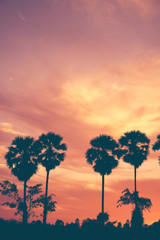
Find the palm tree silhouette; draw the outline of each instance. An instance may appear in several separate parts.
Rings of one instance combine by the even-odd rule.
[[[136,204],[136,206],[134,210],[132,211],[131,226],[136,229],[140,227],[142,227],[144,219],[143,218],[143,211],[146,210],[150,211],[152,204],[151,200],[147,198],[139,197],[138,192],[136,195],[135,192],[131,193],[127,187],[126,189],[122,191],[122,196],[121,194],[120,198],[117,202],[117,207],[122,207],[122,205]]]
[[[118,148],[119,146],[117,142],[110,136],[105,135],[101,135],[95,138],[90,141],[91,147],[92,148],[88,149],[86,153],[87,163],[88,163],[94,166],[93,167],[94,171],[100,173],[100,174],[102,177],[102,213],[104,216],[104,177],[107,173],[107,175],[111,174],[113,168],[114,168],[118,166]]]
[[[136,197],[135,192],[131,193],[127,187],[126,189],[122,191],[122,195],[121,195],[119,200],[117,202],[117,207],[122,207],[122,205],[136,204],[135,203]],[[138,194],[137,200],[137,204],[142,211],[144,210],[148,210],[148,212],[151,208],[152,204],[151,200],[147,198],[139,197],[139,196]]]
[[[26,195],[27,182],[31,177],[32,175],[36,173],[38,164],[38,159],[37,161],[39,150],[39,146],[37,142],[35,142],[33,138],[29,137],[16,137],[12,142],[10,147],[7,149],[9,149],[5,156],[7,162],[7,166],[11,169],[12,174],[16,176],[17,177],[19,181],[23,181],[24,183],[24,189],[23,210],[23,223],[27,224],[27,218],[28,218],[27,214]]]
[[[47,173],[46,180],[45,199],[43,217],[43,224],[46,224],[47,214],[47,210],[48,200],[47,202],[48,196],[48,190],[49,174],[50,170],[55,169],[55,167],[60,165],[60,164],[64,159],[65,155],[64,151],[68,150],[66,144],[62,143],[61,143],[63,138],[59,135],[55,135],[57,134],[50,132],[47,134],[42,134],[39,138],[39,140],[38,140],[41,145],[41,153],[39,154],[40,162],[45,168]]]
[[[141,131],[130,131],[130,132],[123,133],[125,134],[119,139],[119,141],[121,148],[121,155],[123,158],[124,162],[129,163],[134,166],[134,184],[135,192],[136,196],[138,194],[137,190],[136,181],[136,171],[138,167],[142,164],[144,160],[147,160],[147,157],[149,153],[149,145],[150,141],[145,134],[140,132]],[[135,204],[136,206],[136,202],[135,200]]]
[[[160,135],[157,136],[157,141],[153,144],[152,149],[155,151],[160,150]],[[160,155],[159,157],[159,165],[160,163]]]

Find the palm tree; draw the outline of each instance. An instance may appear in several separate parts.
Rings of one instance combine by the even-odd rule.
[[[152,149],[155,151],[160,150],[160,135],[158,135],[157,138],[157,140],[153,145]],[[160,163],[160,155],[159,157],[159,165]]]
[[[46,180],[45,199],[44,209],[43,216],[43,224],[46,224],[47,214],[47,207],[48,201],[47,203],[48,195],[48,188],[49,176],[50,170],[55,169],[55,167],[60,165],[60,164],[64,159],[65,155],[64,151],[68,150],[66,144],[62,143],[63,138],[59,135],[55,135],[57,134],[50,132],[47,134],[42,134],[39,138],[39,140],[38,140],[41,145],[41,152],[39,156],[40,158],[40,162],[45,168],[47,173]]]
[[[122,207],[122,205],[136,204],[136,206],[134,210],[132,211],[131,226],[136,229],[140,227],[142,227],[144,219],[143,218],[143,210],[148,210],[149,212],[152,205],[152,204],[151,200],[147,198],[139,197],[137,193],[136,195],[135,192],[131,193],[127,187],[126,189],[122,191],[123,196],[122,194],[117,202],[117,207]]]
[[[134,166],[134,184],[135,192],[136,196],[138,194],[137,190],[136,181],[136,171],[138,167],[142,164],[144,160],[147,160],[147,157],[149,153],[149,145],[150,141],[145,134],[140,132],[141,131],[130,131],[130,132],[123,133],[125,134],[119,139],[119,141],[121,148],[121,155],[123,158],[124,162],[129,163]],[[136,202],[135,200],[135,204],[136,206]]]
[[[121,195],[119,200],[117,202],[117,207],[122,207],[122,205],[136,204],[135,203],[136,196],[134,191],[132,194],[127,187],[126,189],[122,191],[122,195]],[[142,211],[144,210],[148,210],[149,211],[152,205],[151,200],[147,198],[140,197],[138,196],[137,200],[137,204]]]
[[[102,177],[102,213],[104,216],[104,177],[107,173],[107,175],[111,174],[112,170],[118,166],[118,148],[119,146],[117,142],[110,136],[105,135],[101,135],[95,138],[90,141],[91,147],[92,148],[88,149],[86,153],[87,163],[88,163],[94,166],[93,167],[94,171],[100,173],[100,174]]]
[[[11,169],[12,174],[16,176],[17,177],[19,181],[23,181],[24,183],[24,189],[23,210],[23,223],[27,224],[27,220],[28,214],[27,215],[26,195],[27,182],[31,177],[32,175],[36,173],[38,164],[37,160],[39,151],[39,146],[37,142],[35,142],[33,138],[29,137],[16,137],[12,142],[10,147],[7,149],[9,149],[5,156],[7,162],[7,166]]]

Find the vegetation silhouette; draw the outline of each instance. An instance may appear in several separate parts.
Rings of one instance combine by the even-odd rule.
[[[12,209],[14,209],[17,211],[13,214],[16,216],[19,215],[21,218],[23,215],[23,198],[20,197],[18,189],[16,185],[16,184],[9,182],[11,181],[6,180],[2,182],[0,182],[0,192],[2,195],[7,197],[11,199],[13,201],[8,202],[8,201],[1,204],[4,205],[5,205]],[[37,207],[42,207],[44,208],[45,197],[44,194],[42,195],[39,194],[42,193],[42,184],[37,184],[33,186],[26,186],[27,190],[26,198],[27,212],[27,218],[28,220],[31,216],[33,218],[39,216],[35,213],[35,209],[39,208]],[[48,195],[48,206],[47,211],[51,212],[55,211],[55,207],[56,201],[53,201],[52,198],[53,194],[52,193],[49,197]],[[42,214],[39,215],[42,216]]]
[[[111,136],[105,135],[101,135],[95,138],[90,141],[91,146],[86,152],[86,156],[87,162],[93,166],[94,171],[99,173],[102,177],[102,210],[98,215],[96,219],[92,219],[88,218],[83,220],[81,225],[79,219],[71,223],[65,223],[58,218],[54,224],[46,224],[47,212],[54,212],[56,208],[56,202],[52,200],[53,194],[48,196],[48,186],[50,170],[54,169],[65,159],[66,144],[62,142],[63,138],[59,135],[53,133],[43,134],[36,141],[30,137],[15,137],[5,156],[7,165],[11,171],[19,180],[24,182],[24,188],[23,199],[19,194],[16,184],[6,180],[0,183],[0,193],[4,196],[9,197],[11,200],[1,204],[16,210],[15,215],[19,215],[23,218],[23,223],[27,223],[29,216],[33,218],[38,217],[35,210],[41,206],[44,213],[39,215],[43,218],[43,225],[40,220],[34,221],[30,224],[22,224],[12,219],[8,221],[0,219],[0,225],[1,235],[8,239],[12,239],[14,235],[16,240],[22,239],[45,239],[43,238],[52,239],[53,237],[58,240],[63,239],[95,239],[99,238],[122,239],[150,239],[157,235],[160,236],[160,221],[156,222],[149,226],[144,224],[143,211],[150,210],[152,204],[150,199],[139,197],[136,184],[136,169],[146,160],[149,153],[149,145],[150,141],[145,134],[138,131],[126,132],[120,139],[118,144]],[[128,188],[124,190],[117,203],[117,207],[124,205],[132,204],[135,207],[132,212],[131,221],[127,220],[123,226],[121,222],[114,221],[110,222],[108,213],[104,213],[104,176],[111,174],[112,170],[118,166],[118,161],[121,156],[125,162],[134,166],[134,191],[132,194]],[[47,173],[46,182],[45,194],[42,194],[42,184],[37,184],[33,186],[27,186],[27,182],[37,170],[39,162],[45,168]],[[160,135],[158,135],[157,140],[153,146],[153,151],[160,150]]]
[[[132,230],[133,229],[137,231],[139,229],[141,229],[144,223],[144,221],[143,214],[141,209],[138,205],[138,203],[136,207],[132,212],[131,223]]]
[[[99,213],[97,217],[97,221],[101,223],[105,223],[109,220],[109,216],[108,213]]]
[[[47,196],[47,212],[54,212],[56,208],[55,204],[58,202],[52,200],[52,197],[56,195],[52,194],[49,194],[51,195]],[[34,203],[36,208],[39,207],[43,207],[43,211],[44,210],[44,206],[46,201],[46,197],[45,194],[40,195],[37,199],[36,199]],[[43,214],[40,215],[43,216]]]
[[[121,195],[119,200],[117,202],[117,207],[122,207],[120,206],[132,204],[135,205],[136,203],[136,206],[134,210],[132,212],[131,224],[132,228],[136,229],[141,228],[144,222],[143,214],[143,210],[147,210],[150,211],[152,204],[151,200],[147,198],[139,197],[138,192],[136,195],[135,192],[131,193],[127,187],[123,192],[122,190],[122,195]]]
[[[160,232],[160,221],[154,223],[154,224],[137,229],[137,231],[130,227],[130,223],[128,220],[123,226],[119,223],[113,222],[108,222],[104,225],[103,225],[95,219],[90,219],[88,218],[83,220],[81,226],[77,222],[67,223],[65,225],[63,221],[58,219],[55,224],[49,225],[44,225],[39,221],[34,221],[30,224],[26,225],[22,225],[22,224],[13,220],[7,221],[0,219],[1,236],[5,236],[5,240],[12,239],[20,240],[22,239],[28,239],[32,240],[38,239],[40,240],[46,238],[49,240],[54,238],[55,240],[70,239],[70,240],[75,239],[95,239],[93,240],[100,239],[110,239],[114,240],[121,239],[127,240],[128,239],[145,239],[149,240],[153,238],[158,239]]]
[[[160,135],[157,136],[157,141],[154,143],[152,147],[153,151],[155,151],[160,150]],[[160,155],[158,161],[159,159],[159,166],[160,164]]]
[[[62,161],[63,161],[65,156],[65,152],[67,149],[67,147],[65,143],[62,143],[63,138],[59,135],[55,135],[57,134],[50,132],[46,134],[42,134],[37,141],[40,145],[41,150],[39,154],[39,161],[46,170],[47,174],[46,179],[45,198],[44,206],[43,219],[43,224],[46,224],[47,216],[48,196],[48,188],[49,176],[50,170],[52,170],[56,168],[56,166],[59,166]]]
[[[104,177],[107,173],[107,175],[111,174],[112,170],[118,166],[118,148],[119,146],[117,142],[110,136],[105,135],[101,135],[97,137],[92,139],[90,142],[91,146],[91,148],[87,150],[86,155],[87,163],[88,163],[94,166],[93,167],[94,171],[100,173],[100,174],[102,177],[102,211],[101,209],[102,214],[101,218],[104,223],[104,217],[102,217],[104,214]]]
[[[120,137],[119,141],[121,149],[121,155],[124,161],[125,162],[130,164],[134,166],[134,183],[135,201],[135,208],[137,203],[136,199],[138,198],[137,194],[138,196],[136,181],[136,171],[139,166],[141,166],[144,160],[147,160],[147,157],[149,153],[149,145],[150,141],[147,136],[139,131],[132,131],[124,133],[124,135]]]
[[[27,222],[27,213],[26,198],[26,194],[27,182],[32,176],[32,175],[36,173],[38,164],[38,160],[37,160],[39,152],[39,146],[38,142],[34,141],[34,138],[28,137],[17,137],[12,141],[11,145],[8,149],[8,151],[5,156],[7,164],[7,165],[11,170],[12,174],[16,176],[17,177],[19,181],[23,181],[24,183],[24,188],[23,209],[23,223],[26,224]]]

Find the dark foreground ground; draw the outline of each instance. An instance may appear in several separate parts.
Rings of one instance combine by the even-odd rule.
[[[140,229],[133,230],[132,228],[128,227],[124,228],[120,228],[112,226],[108,227],[109,226],[91,225],[80,227],[76,224],[69,224],[65,226],[48,225],[44,227],[42,224],[38,223],[33,224],[29,224],[25,226],[20,223],[13,222],[9,221],[5,221],[1,219],[0,222],[0,239],[9,240],[7,239],[14,240],[39,240],[43,239],[48,240],[52,239],[55,240],[60,240],[64,239],[69,240],[75,239],[77,240],[82,239],[95,240],[108,239],[115,240],[113,239],[120,240],[126,240],[124,239],[131,240],[131,239],[138,240],[138,239],[145,240],[160,240],[160,221],[153,224],[153,225]]]

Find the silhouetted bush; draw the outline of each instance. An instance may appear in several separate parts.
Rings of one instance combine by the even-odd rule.
[[[142,228],[143,224],[144,221],[142,212],[141,208],[137,206],[132,212],[131,225],[132,228],[134,229],[138,229]]]
[[[0,228],[2,239],[9,240],[13,239],[18,240],[23,240],[21,239],[29,240],[33,240],[37,239],[39,240],[44,239],[51,240],[49,239],[60,240],[70,240],[74,239],[83,240],[92,240],[94,239],[99,240],[104,239],[119,240],[124,239],[122,240],[135,239],[133,240],[143,239],[147,240],[156,239],[156,236],[160,236],[160,221],[155,223],[150,226],[146,226],[136,230],[130,227],[129,221],[126,222],[123,227],[118,223],[116,228],[115,222],[109,222],[104,226],[96,221],[98,220],[86,218],[88,219],[83,220],[81,228],[80,226],[79,228],[77,223],[63,224],[59,219],[55,225],[44,225],[39,221],[32,222],[31,224],[24,225],[19,222],[11,220],[12,221],[6,221],[0,218]]]

